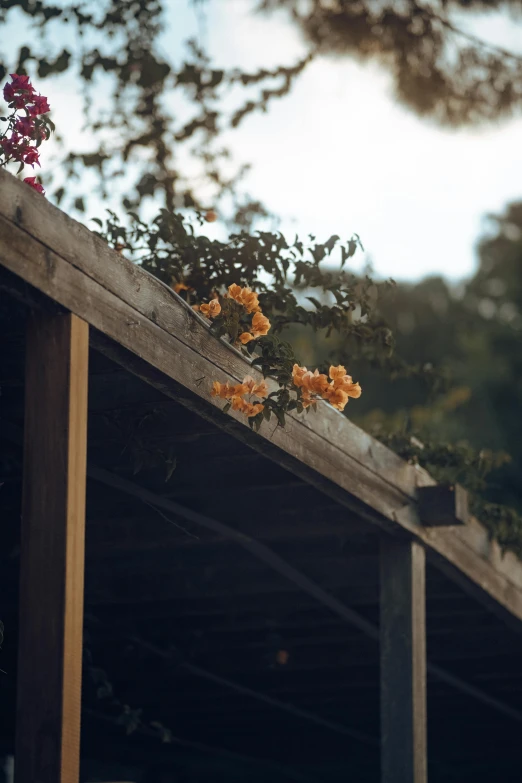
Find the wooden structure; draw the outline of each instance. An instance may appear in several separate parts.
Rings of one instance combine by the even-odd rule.
[[[453,512],[449,490],[422,491],[435,484],[425,472],[405,462],[325,404],[318,416],[291,416],[284,430],[264,422],[259,435],[251,432],[240,415],[225,414],[208,393],[213,380],[238,382],[250,370],[242,356],[208,333],[208,328],[171,290],[105,246],[103,242],[13,177],[0,172],[0,505],[2,517],[2,607],[5,637],[1,663],[6,708],[0,716],[0,746],[9,753],[16,744],[15,783],[75,783],[90,780],[96,765],[120,762],[137,781],[356,781],[360,783],[422,783],[436,781],[519,781],[522,767],[522,564],[511,554],[503,555],[478,521],[466,518],[465,500],[458,489]],[[106,671],[122,704],[143,709],[139,729],[127,739],[107,696],[84,683],[82,726],[82,772],[79,779],[84,560],[89,659]],[[158,722],[170,729],[161,745],[153,727]],[[153,761],[164,777],[140,777]],[[177,461],[168,482],[164,463]]]

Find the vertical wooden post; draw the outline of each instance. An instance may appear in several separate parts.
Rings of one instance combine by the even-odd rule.
[[[390,537],[381,540],[380,567],[381,580],[380,595],[381,696],[381,783],[427,783],[426,693],[425,569],[425,551],[418,543],[395,540]]]
[[[39,315],[30,318],[27,331],[25,389],[24,464],[20,572],[19,640],[15,774],[15,783],[78,783],[81,696],[86,472],[87,389],[88,385],[88,325],[74,315]]]

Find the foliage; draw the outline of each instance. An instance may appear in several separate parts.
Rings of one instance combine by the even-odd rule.
[[[398,4],[390,0],[312,0],[308,4],[295,0],[262,0],[261,7],[267,12],[273,9],[286,9],[312,47],[321,54],[379,60],[394,80],[397,98],[420,115],[432,117],[440,123],[457,125],[495,119],[522,107],[522,57],[488,44],[459,27],[451,18],[457,12],[462,18],[484,11],[512,11],[512,19],[520,15],[520,4],[515,0],[444,0],[439,11],[427,3],[410,0]]]
[[[19,51],[15,62],[8,64],[0,49],[0,82],[13,69],[22,74],[29,68],[35,72],[40,80],[66,73],[73,74],[84,101],[85,129],[89,129],[92,146],[86,150],[71,150],[57,169],[66,176],[67,190],[59,181],[53,195],[57,203],[63,202],[67,209],[85,210],[87,196],[82,188],[74,198],[74,182],[79,183],[86,170],[94,174],[98,193],[104,200],[115,193],[120,182],[123,208],[139,210],[145,200],[153,198],[170,210],[217,205],[222,198],[228,201],[235,224],[247,227],[256,216],[267,214],[264,206],[238,190],[248,166],[238,167],[233,173],[229,151],[218,142],[219,133],[236,127],[252,112],[265,111],[272,100],[286,95],[312,58],[308,55],[295,64],[249,72],[215,67],[194,40],[187,41],[185,61],[175,64],[161,54],[160,38],[165,29],[165,4],[159,0],[106,0],[96,4],[69,2],[10,0],[0,8],[0,24],[5,28],[16,10],[37,29],[38,37],[31,31]],[[76,44],[60,50],[56,45],[61,29]],[[103,92],[111,110],[97,103],[101,76],[105,77]],[[223,98],[232,93],[240,95],[226,110]],[[190,158],[191,174],[184,170]]]
[[[406,457],[416,459],[437,478],[461,482],[476,495],[474,512],[502,544],[522,555],[522,424],[520,414],[522,406],[522,354],[520,350],[522,329],[522,203],[508,205],[503,214],[491,217],[478,244],[479,264],[477,271],[465,284],[455,288],[437,277],[414,284],[396,285],[393,302],[384,299],[380,306],[396,337],[398,351],[405,361],[414,364],[429,357],[435,366],[445,365],[448,383],[443,394],[427,400],[425,390],[415,378],[403,378],[389,385],[387,375],[376,370],[363,371],[365,394],[354,413],[354,420]],[[413,436],[426,445],[422,450],[413,449],[409,439]]]
[[[419,464],[428,471],[433,478],[442,483],[459,483],[471,493],[470,510],[486,527],[503,549],[509,549],[522,558],[522,514],[505,505],[488,501],[487,494],[495,480],[498,469],[510,462],[509,456],[503,452],[497,453],[486,450],[478,451],[466,443],[450,444],[438,441],[432,442],[422,442],[416,436],[398,432],[386,433],[381,430],[376,430],[372,433],[406,460],[414,464]]]
[[[337,235],[319,244],[312,235],[306,243],[297,237],[290,244],[281,233],[243,231],[231,234],[227,242],[217,241],[197,233],[193,225],[181,215],[163,209],[153,221],[145,223],[134,213],[129,213],[130,223],[125,226],[112,211],[104,224],[99,218],[94,220],[103,229],[100,233],[112,247],[125,252],[133,260],[168,285],[178,289],[180,294],[191,304],[211,299],[215,291],[228,289],[232,284],[249,285],[258,292],[261,309],[271,322],[272,334],[279,335],[291,325],[307,326],[315,331],[324,330],[327,336],[336,333],[348,341],[354,355],[363,354],[378,362],[384,362],[393,354],[393,335],[378,316],[377,305],[394,284],[392,280],[377,284],[368,277],[362,280],[345,270],[346,262],[354,256],[361,242],[356,236],[343,243]],[[335,249],[341,254],[341,270],[333,272],[328,264]],[[313,309],[304,306],[306,299],[312,303]],[[332,304],[320,300],[326,296]]]
[[[376,284],[368,276],[362,281],[345,270],[346,263],[355,253],[360,243],[357,236],[343,243],[337,235],[320,244],[311,236],[307,244],[297,238],[290,245],[281,234],[264,232],[232,234],[228,242],[212,241],[196,232],[194,226],[181,216],[163,209],[151,224],[142,221],[136,213],[129,213],[130,223],[124,226],[112,211],[107,221],[95,220],[101,229],[100,234],[110,245],[129,254],[131,258],[168,285],[190,305],[212,321],[211,329],[217,337],[226,337],[259,367],[265,377],[272,376],[279,388],[264,397],[248,387],[249,380],[235,388],[216,386],[213,393],[229,401],[229,406],[246,413],[252,426],[258,429],[262,421],[274,415],[282,426],[286,412],[314,407],[316,399],[323,398],[342,411],[349,397],[359,396],[360,390],[343,368],[330,368],[330,380],[325,373],[306,374],[296,383],[298,360],[290,344],[279,336],[293,324],[340,335],[346,350],[351,345],[353,362],[359,353],[382,365],[391,357],[393,350],[392,335],[376,314],[377,301],[393,286],[392,282]],[[341,268],[335,275],[323,266],[335,249],[341,254]],[[264,398],[262,403],[246,403],[245,393]],[[330,305],[309,294],[316,292],[331,299]],[[256,292],[239,284],[252,284]],[[303,306],[306,301],[311,302],[314,310]]]
[[[28,30],[13,63],[0,51],[0,82],[11,69],[23,75],[29,68],[40,80],[71,73],[84,97],[85,126],[92,144],[89,148],[69,152],[59,170],[65,174],[67,190],[58,179],[52,197],[68,209],[85,210],[87,197],[80,184],[86,170],[94,176],[98,193],[105,199],[119,192],[124,209],[139,210],[147,198],[163,204],[170,211],[226,204],[233,225],[249,229],[256,218],[267,214],[265,206],[241,191],[241,180],[248,167],[232,165],[229,151],[219,142],[222,133],[241,124],[252,112],[266,111],[271,102],[288,94],[314,57],[334,55],[378,60],[394,78],[398,98],[415,111],[443,123],[470,123],[498,118],[520,108],[522,101],[522,59],[461,31],[451,19],[456,11],[463,17],[482,10],[499,11],[506,7],[517,13],[517,0],[445,0],[441,13],[414,0],[398,5],[391,0],[312,0],[311,4],[293,0],[262,0],[258,10],[268,13],[275,8],[284,8],[303,34],[309,50],[299,62],[248,72],[217,67],[194,41],[189,41],[184,62],[173,62],[161,52],[161,36],[166,32],[168,0],[105,0],[101,3],[9,0],[0,6],[0,24],[4,28],[20,14],[19,30]],[[75,45],[57,46],[62,31]],[[103,80],[106,107],[96,101]],[[205,2],[194,0],[201,12],[205,14]]]

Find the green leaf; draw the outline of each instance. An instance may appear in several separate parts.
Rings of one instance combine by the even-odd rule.
[[[321,310],[323,307],[323,306],[316,298],[308,296],[309,297],[305,297],[316,307],[317,310]]]
[[[278,423],[279,426],[284,427],[285,425],[285,415],[283,410],[278,408],[273,410],[276,416]]]

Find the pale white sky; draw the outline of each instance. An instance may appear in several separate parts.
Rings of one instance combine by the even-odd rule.
[[[240,159],[253,161],[249,190],[282,217],[281,229],[321,235],[359,233],[377,273],[398,278],[417,278],[429,273],[441,273],[453,279],[469,274],[475,265],[474,246],[485,213],[501,210],[508,201],[522,197],[522,118],[475,130],[444,130],[418,118],[395,102],[388,74],[376,65],[360,65],[350,60],[331,58],[312,63],[289,96],[273,103],[269,114],[253,116],[228,140]],[[205,41],[219,62],[253,67],[296,61],[305,52],[297,31],[283,16],[268,18],[249,14],[251,4],[242,0],[225,0],[209,4]],[[522,27],[507,19],[489,17],[486,25],[479,19],[473,30],[514,51],[522,50]]]
[[[444,130],[418,118],[395,102],[387,73],[376,65],[360,65],[348,59],[321,59],[310,65],[288,97],[273,102],[268,113],[249,116],[238,130],[227,134],[227,141],[238,162],[253,163],[247,181],[248,191],[281,217],[281,231],[290,235],[312,233],[323,239],[334,233],[346,236],[358,232],[378,274],[398,279],[415,278],[438,272],[454,279],[470,274],[475,264],[474,247],[484,214],[501,210],[510,200],[522,198],[522,118],[479,129]],[[196,34],[212,55],[215,67],[240,67],[246,69],[294,63],[306,51],[297,31],[283,15],[267,18],[250,13],[254,3],[249,0],[212,0],[207,3],[203,23],[184,0],[164,0],[169,9],[169,30],[162,39],[162,50],[178,59],[182,56],[182,41]],[[45,82],[54,111],[53,118],[68,142],[81,124],[81,102],[72,83],[63,79]],[[522,52],[522,26],[504,17],[476,21],[472,30],[509,49]],[[207,227],[210,236],[223,233],[218,223]]]

